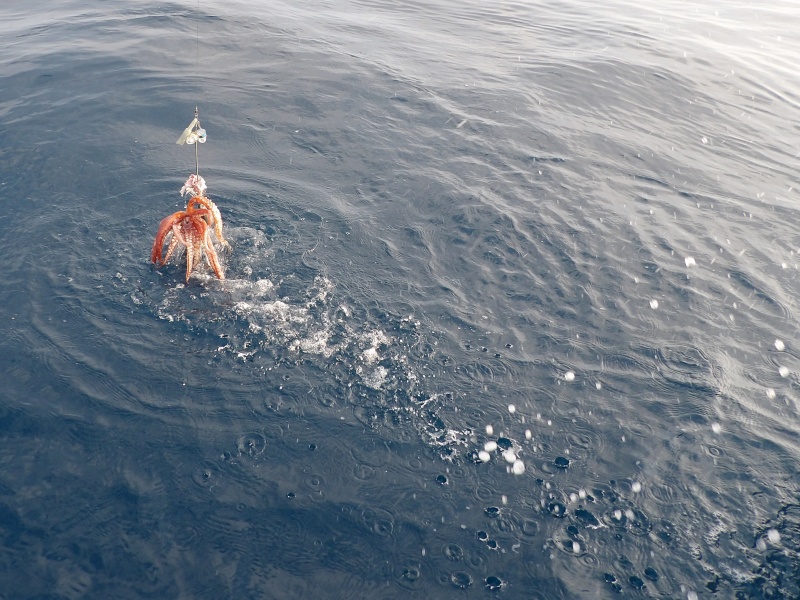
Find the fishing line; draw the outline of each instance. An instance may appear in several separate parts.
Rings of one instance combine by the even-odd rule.
[[[200,13],[200,0],[198,0],[195,18],[196,28],[196,68],[195,81],[198,82],[198,89],[196,95],[196,105],[194,114],[194,118],[176,142],[178,145],[189,144],[195,146],[195,176],[199,179],[199,144],[206,142],[206,131],[202,127],[199,120],[199,102],[202,89],[199,83],[199,43]]]
[[[199,82],[199,37],[200,15],[200,0],[197,1],[196,20],[196,74],[195,78],[198,87],[195,111],[195,119],[198,119],[199,109],[198,111],[199,102],[199,98],[202,88]],[[198,144],[195,144],[195,150],[196,168],[195,173],[199,178],[199,167]],[[198,121],[198,128],[199,126],[199,119]]]

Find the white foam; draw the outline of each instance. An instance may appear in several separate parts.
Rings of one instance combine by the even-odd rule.
[[[363,382],[368,386],[376,390],[381,388],[386,381],[389,372],[384,366],[379,366],[367,376],[363,378]]]
[[[373,363],[377,361],[379,357],[378,352],[376,347],[370,347],[362,352],[361,356],[363,361],[369,364]]]

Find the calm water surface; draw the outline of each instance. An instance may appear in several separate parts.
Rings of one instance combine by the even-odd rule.
[[[688,2],[347,1],[175,2],[9,1],[0,6],[0,367],[0,598],[618,598],[797,598],[800,594],[800,364],[798,335],[800,7],[796,2],[722,3]],[[198,154],[210,197],[220,206],[233,250],[223,256],[228,279],[219,282],[203,268],[185,285],[180,259],[156,271],[147,259],[158,222],[182,206],[178,191],[195,164],[193,148],[174,144],[198,105],[209,139]]]

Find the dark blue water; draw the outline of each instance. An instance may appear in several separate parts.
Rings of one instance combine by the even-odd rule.
[[[312,2],[156,2],[144,0],[51,3],[35,0],[0,6],[0,475],[0,598],[616,598],[800,598],[800,416],[798,334],[800,12],[788,1],[711,7],[699,2],[326,1]],[[156,271],[148,259],[158,222],[182,206],[178,190],[195,165],[193,148],[174,144],[197,107],[210,140],[199,149],[200,169],[223,216],[232,252],[223,254],[226,281],[201,268],[186,285],[181,257]]]

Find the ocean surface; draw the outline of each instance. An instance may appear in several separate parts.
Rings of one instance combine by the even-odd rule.
[[[800,3],[790,2],[432,0],[84,1],[4,0],[0,16],[0,599],[339,599],[478,598],[532,599],[680,598],[800,598],[800,70]],[[197,108],[209,141],[198,148],[199,170],[221,212],[232,250],[220,251],[227,278],[221,281],[202,265],[186,284],[183,254],[157,270],[148,260],[159,221],[185,205],[178,191],[195,167],[194,147],[175,144]]]

